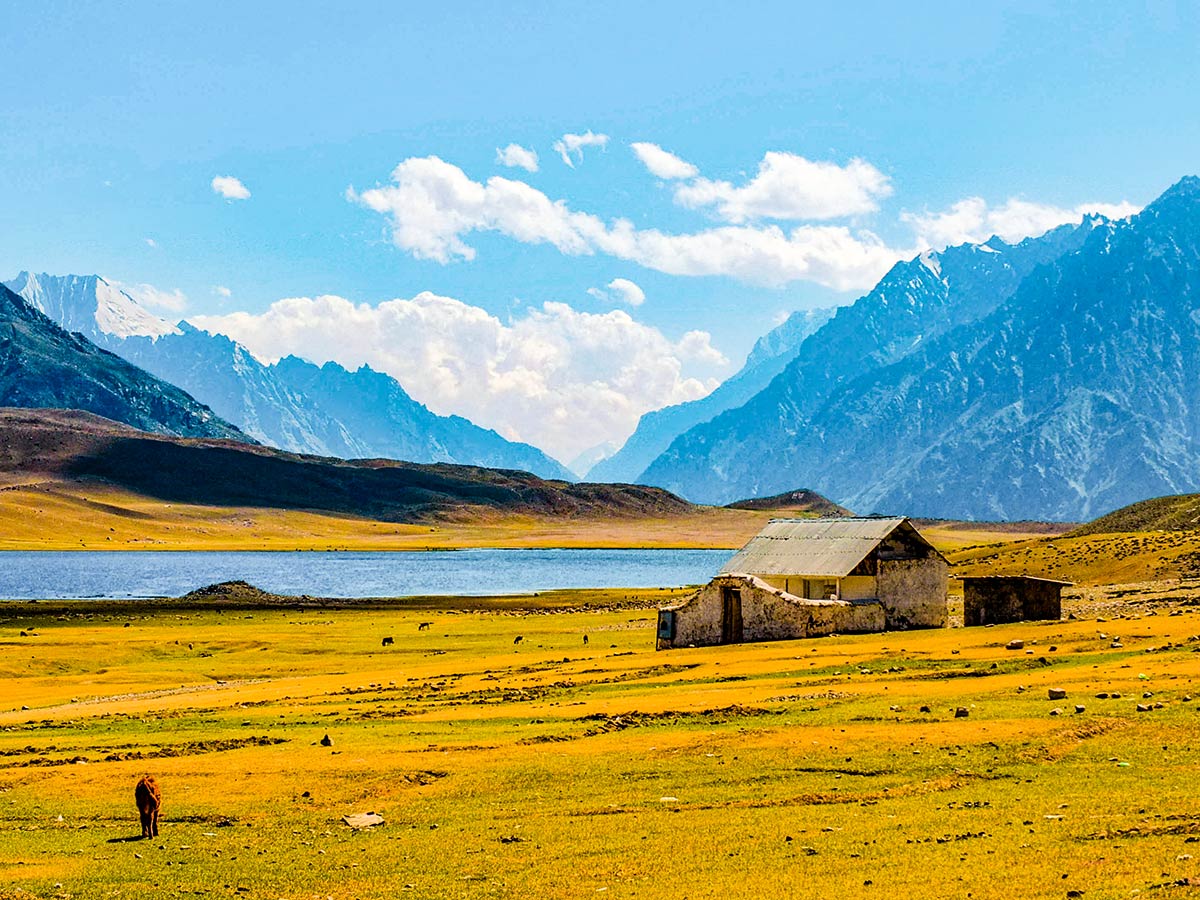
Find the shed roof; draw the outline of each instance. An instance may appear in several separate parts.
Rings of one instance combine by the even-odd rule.
[[[1017,575],[957,575],[953,577],[963,581],[1005,581],[1018,580],[1050,583],[1065,586],[1074,586],[1074,582],[1024,574]]]
[[[806,575],[836,577],[845,577],[890,534],[905,524],[922,543],[926,543],[904,517],[842,517],[803,519],[774,519],[721,569],[721,574],[747,573],[759,575]]]

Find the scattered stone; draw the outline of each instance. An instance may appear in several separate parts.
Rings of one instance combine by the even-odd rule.
[[[384,825],[384,819],[379,815],[372,811],[371,812],[356,814],[351,814],[343,816],[343,823],[356,830],[376,826]]]
[[[964,707],[958,707],[955,711],[955,718],[965,718],[969,717],[969,710]]]
[[[1084,705],[1080,705],[1076,704],[1074,708],[1075,714],[1081,714],[1086,711],[1086,707]]]
[[[1136,707],[1136,712],[1147,712],[1151,711],[1152,707],[1148,705],[1138,703]]]
[[[1048,698],[1051,700],[1061,700],[1067,698],[1067,691],[1062,688],[1053,687],[1048,689]]]
[[[1019,650],[1024,648],[1024,641],[1020,639],[1013,639],[1006,644],[1006,649],[1011,650]]]
[[[930,706],[926,705],[922,705],[918,710],[922,713],[931,713],[932,711]]]
[[[1110,695],[1106,692],[1101,692],[1095,695],[1097,699],[1108,699]]]
[[[1049,715],[1054,716],[1061,716],[1064,711],[1060,708],[1056,707],[1050,711]]]
[[[320,745],[324,747],[331,747],[333,744],[332,738],[326,733],[320,741]]]
[[[1145,691],[1142,695],[1143,699],[1148,699],[1152,697],[1153,693],[1149,691]]]

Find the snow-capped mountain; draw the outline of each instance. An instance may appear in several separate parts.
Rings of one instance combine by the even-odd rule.
[[[177,326],[151,314],[124,291],[99,276],[55,276],[23,272],[7,285],[47,316],[171,384],[178,385],[258,441],[294,452],[345,458],[390,458],[418,462],[446,462],[530,471],[544,478],[574,480],[566,468],[533,446],[510,441],[461,417],[436,415],[409,396],[395,379],[365,367],[352,373],[332,363],[321,368],[293,357],[270,366],[255,358],[245,347],[222,335],[214,335],[181,321]]]
[[[103,341],[106,337],[119,339],[138,336],[151,338],[178,333],[177,327],[151,313],[137,303],[132,296],[118,286],[96,275],[54,277],[23,272],[5,286],[20,295],[33,307],[69,331],[82,333],[94,342]]]
[[[144,431],[180,437],[224,438],[245,441],[246,436],[179,388],[96,346],[82,335],[65,330],[18,295],[0,285],[0,407],[80,409]]]

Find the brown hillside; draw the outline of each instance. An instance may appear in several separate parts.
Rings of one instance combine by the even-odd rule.
[[[1079,536],[1094,534],[1109,533],[1155,531],[1188,531],[1200,529],[1200,494],[1166,496],[1145,500],[1118,509],[1075,529],[1071,534]]]
[[[596,516],[625,517],[678,515],[695,509],[689,503],[661,489],[626,485],[575,484],[544,480],[525,472],[440,464],[422,465],[386,460],[343,460],[306,456],[225,440],[172,438],[148,434],[87,413],[58,410],[0,409],[0,486],[32,483],[42,479],[107,483],[141,495],[173,503],[318,511],[395,522],[442,520],[489,511],[569,518]]]
[[[775,510],[792,514],[828,517],[839,516],[853,516],[852,512],[814,491],[807,489],[799,489],[768,497],[747,499],[728,504],[726,508],[743,510],[770,511]]]

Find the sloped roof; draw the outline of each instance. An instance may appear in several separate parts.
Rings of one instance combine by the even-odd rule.
[[[744,573],[758,575],[806,575],[836,577],[845,577],[889,535],[908,521],[905,517],[841,517],[806,519],[774,519],[722,567],[721,574]]]

